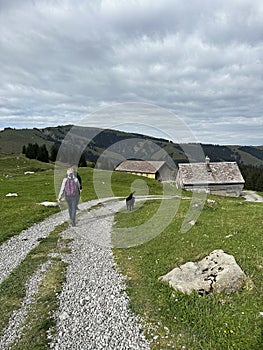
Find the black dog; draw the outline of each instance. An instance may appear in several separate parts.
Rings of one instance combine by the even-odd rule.
[[[127,210],[132,210],[134,208],[135,198],[134,199],[133,195],[135,192],[136,191],[132,192],[126,199],[126,202]]]

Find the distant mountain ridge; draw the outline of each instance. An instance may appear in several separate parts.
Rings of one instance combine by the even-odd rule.
[[[87,127],[74,127],[70,143],[78,142],[84,145],[86,159],[92,162],[96,162],[99,156],[106,150],[113,148],[113,152],[120,152],[120,154],[130,154],[132,158],[144,159],[146,150],[151,154],[153,143],[166,151],[175,163],[183,162],[187,162],[188,159],[184,151],[184,145],[177,144],[167,140],[135,133],[128,133],[116,130],[110,130]],[[41,129],[36,128],[30,129],[22,129],[6,128],[0,132],[0,153],[22,153],[22,148],[30,143],[36,143],[40,146],[45,144],[49,152],[55,144],[58,147],[72,128],[72,125],[63,125],[65,126],[49,127]],[[204,154],[209,156],[211,161],[236,161],[240,164],[261,167],[263,168],[263,146],[225,146],[209,144],[201,144]],[[141,139],[140,147],[131,147],[131,139]],[[194,149],[199,146],[193,143],[186,146]],[[130,140],[126,148],[124,140]]]

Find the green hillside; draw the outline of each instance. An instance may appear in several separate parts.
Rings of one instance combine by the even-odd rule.
[[[15,129],[7,128],[0,132],[0,152],[3,153],[16,153],[14,154],[22,153],[22,149],[23,145],[27,145],[29,143],[37,143],[41,145],[45,144],[49,150],[53,144],[53,140],[50,140],[49,137],[44,135],[44,133],[37,129]]]
[[[63,139],[65,144],[71,150],[78,146],[85,150],[85,156],[88,161],[92,162],[96,162],[100,155],[106,150],[110,149],[110,155],[107,160],[107,166],[114,166],[114,155],[122,155],[125,157],[140,159],[145,159],[145,156],[155,154],[158,147],[165,150],[167,156],[169,155],[175,163],[183,162],[187,162],[188,158],[183,150],[185,145],[179,145],[167,140],[155,138],[149,136],[132,133],[127,133],[116,130],[103,130],[98,128],[80,127],[74,127],[72,130],[72,125],[64,125],[66,126],[49,127],[42,129],[20,129],[6,128],[0,132],[0,153],[17,154],[21,153],[24,145],[32,144],[36,143],[40,146],[45,144],[49,152],[54,144],[58,149]],[[263,146],[225,146],[209,144],[201,144],[204,154],[209,156],[212,161],[236,161],[241,164],[263,167]],[[194,155],[190,161],[204,161],[195,157],[196,151],[198,144],[187,144],[187,149],[192,151]],[[141,140],[138,147],[137,139]],[[68,134],[69,130],[72,133]]]

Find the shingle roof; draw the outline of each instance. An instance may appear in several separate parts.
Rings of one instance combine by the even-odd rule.
[[[182,181],[184,185],[189,185],[212,184],[226,184],[243,183],[245,182],[240,171],[238,166],[236,162],[211,162],[208,166],[204,163],[182,163],[178,164],[181,177]]]
[[[131,160],[126,160],[117,166],[115,170],[122,171],[132,172],[149,173],[155,174],[165,163],[165,161],[149,161]]]

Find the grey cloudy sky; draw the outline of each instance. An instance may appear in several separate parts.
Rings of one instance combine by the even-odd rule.
[[[263,145],[263,98],[263,0],[96,0],[0,0],[0,129],[7,127],[42,127],[69,124],[80,124],[105,127],[130,123],[130,131],[151,132],[151,128],[171,136],[174,141],[180,141],[178,123],[184,126],[184,141],[199,141],[205,143]],[[131,110],[130,102],[139,107]],[[144,103],[151,107],[145,112]],[[140,105],[144,111],[140,114]]]

